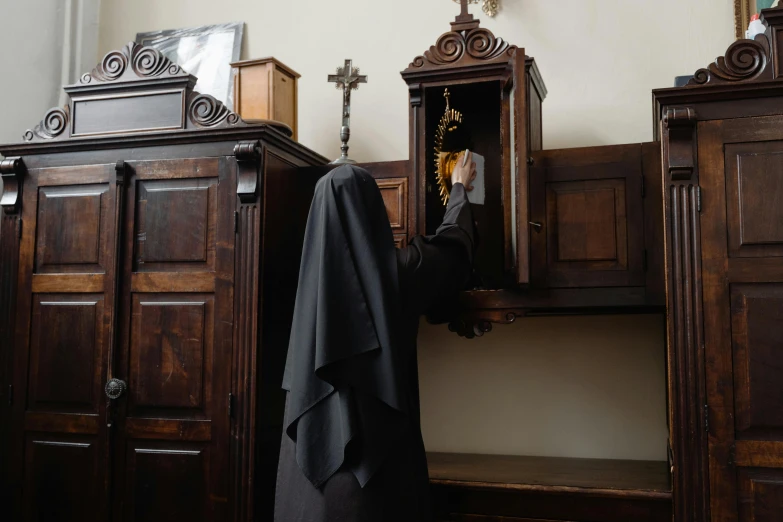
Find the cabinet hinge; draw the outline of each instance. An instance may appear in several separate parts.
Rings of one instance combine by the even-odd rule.
[[[17,221],[17,235],[18,239],[21,239],[22,235],[22,220],[20,217]]]
[[[238,211],[234,211],[234,217],[233,215],[234,225],[234,233],[236,234],[238,233],[239,223],[239,213]]]
[[[705,432],[709,433],[709,417],[710,419],[709,412],[709,408],[707,404],[705,404],[704,407],[704,422]]]
[[[234,397],[232,393],[228,393],[228,415],[230,419],[232,417],[233,409],[233,399]]]
[[[8,388],[8,395],[7,402],[9,407],[12,406],[13,402],[13,385],[9,385]]]
[[[701,192],[701,188],[697,186],[696,189],[697,209],[698,212],[701,212],[702,204],[701,202],[702,198]]]
[[[648,253],[647,249],[643,249],[642,267],[644,272],[648,272]]]

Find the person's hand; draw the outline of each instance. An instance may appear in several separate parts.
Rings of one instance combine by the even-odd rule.
[[[476,165],[472,158],[472,152],[468,151],[464,151],[458,158],[451,177],[452,184],[461,183],[464,185],[466,191],[473,191],[472,183],[476,176]],[[467,161],[465,161],[465,156],[467,153]]]

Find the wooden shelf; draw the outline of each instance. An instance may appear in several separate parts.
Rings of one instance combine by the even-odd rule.
[[[428,453],[428,461],[437,521],[456,521],[487,522],[499,520],[520,521],[525,520],[615,522],[670,522],[672,517],[672,495],[668,463],[661,461],[641,461],[436,453]]]
[[[668,465],[665,461],[643,461],[517,456],[476,455],[472,454],[428,453],[430,480],[434,483],[521,489],[555,489],[559,488],[601,490],[616,494],[633,494],[663,498],[671,498],[671,489]]]

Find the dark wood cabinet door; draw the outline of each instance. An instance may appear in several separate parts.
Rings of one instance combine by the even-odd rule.
[[[642,145],[624,145],[540,151],[533,153],[534,165],[531,169],[531,249],[532,285],[537,287],[558,288],[644,286],[644,239]]]
[[[717,522],[741,521],[768,522],[779,521],[783,511],[783,350],[781,327],[783,320],[783,116],[702,122],[698,126],[698,149],[702,210],[700,215],[702,272],[704,293],[704,342],[709,422],[709,454],[711,519]]]
[[[232,348],[234,213],[236,192],[235,169],[232,157],[128,162],[127,216],[123,236],[122,313],[115,374],[127,383],[127,391],[118,401],[116,446],[114,450],[115,510],[127,521],[163,520],[216,521],[228,519],[229,473],[229,400]]]
[[[14,378],[12,473],[18,493],[14,519],[30,521],[97,521],[107,519],[108,462],[107,402],[103,391],[111,342],[111,325],[115,306],[116,192],[114,164],[73,167],[31,169],[25,179],[22,221]]]

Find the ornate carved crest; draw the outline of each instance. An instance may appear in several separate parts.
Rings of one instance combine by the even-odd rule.
[[[54,108],[49,110],[41,121],[35,127],[24,132],[23,137],[24,141],[32,141],[38,138],[38,140],[48,140],[56,138],[61,135],[68,129],[70,122],[70,109],[67,104],[64,108]]]
[[[84,74],[80,80],[80,84],[88,84],[105,82],[126,81],[159,77],[189,77],[190,75],[156,49],[142,46],[134,42],[129,42],[120,50],[108,52],[101,62],[89,73]]]
[[[447,32],[440,36],[435,45],[430,47],[423,55],[417,56],[409,66],[408,70],[460,65],[511,57],[518,47],[509,44],[502,39],[497,37],[487,29],[479,27],[477,22],[472,27],[462,30]]]
[[[237,114],[229,110],[222,102],[211,96],[193,91],[188,110],[188,116],[191,123],[198,127],[215,128],[238,125],[239,124],[246,125]]]
[[[697,70],[687,85],[700,85],[751,81],[759,79],[772,79],[772,69],[769,37],[765,34],[756,35],[754,40],[743,39],[737,41],[728,47],[725,55],[717,58],[715,62],[704,68]]]
[[[84,135],[96,136],[102,133],[94,131],[87,134],[80,130],[79,122],[91,117],[89,129],[100,128],[105,119],[132,111],[141,111],[142,116],[120,131],[113,128],[105,130],[107,134],[132,134],[157,131],[213,129],[249,126],[239,116],[214,97],[192,90],[197,80],[161,54],[158,50],[130,42],[122,50],[109,52],[91,72],[83,75],[78,84],[64,87],[69,96],[69,103],[64,108],[52,108],[35,127],[24,132],[23,139],[27,142],[56,141]],[[85,117],[80,108],[84,102],[98,104],[120,98],[126,101],[125,112],[104,116],[94,109]],[[165,126],[156,128],[154,124],[161,106],[170,118]],[[290,137],[291,131],[286,126],[275,127]],[[150,124],[143,120],[145,112],[150,114]],[[151,100],[157,100],[154,108],[146,103]]]

